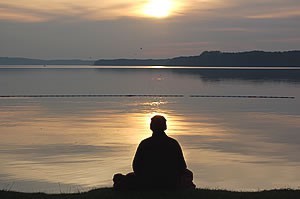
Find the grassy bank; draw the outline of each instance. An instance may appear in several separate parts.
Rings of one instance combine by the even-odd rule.
[[[188,191],[177,191],[173,192],[163,191],[126,191],[118,192],[120,191],[115,191],[111,188],[101,188],[82,193],[66,194],[56,194],[34,193],[24,193],[9,191],[0,191],[0,198],[3,199],[99,199],[103,198],[108,199],[207,199],[271,199],[296,199],[300,198],[300,190],[283,189],[279,190],[274,190],[254,192],[236,192],[220,190],[215,190],[199,189]]]

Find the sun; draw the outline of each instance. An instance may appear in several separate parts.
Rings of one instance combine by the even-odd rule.
[[[144,10],[144,14],[150,17],[161,18],[168,17],[171,13],[173,6],[173,4],[171,0],[151,0],[145,5]]]

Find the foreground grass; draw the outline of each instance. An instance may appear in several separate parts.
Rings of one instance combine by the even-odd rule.
[[[0,199],[102,199],[100,198],[109,199],[300,199],[300,190],[283,189],[277,190],[262,191],[256,192],[237,192],[221,190],[217,190],[199,189],[187,191],[126,191],[115,191],[111,188],[101,188],[82,193],[66,194],[56,194],[34,193],[24,193],[9,191],[0,191]]]

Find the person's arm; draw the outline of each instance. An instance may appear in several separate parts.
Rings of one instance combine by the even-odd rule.
[[[143,154],[142,150],[143,151],[142,143],[140,143],[135,154],[132,165],[134,173],[137,174],[139,174],[141,170],[142,166],[143,158],[142,152]]]
[[[178,160],[179,161],[178,163],[178,167],[180,171],[184,171],[187,167],[183,154],[181,147],[177,141]]]

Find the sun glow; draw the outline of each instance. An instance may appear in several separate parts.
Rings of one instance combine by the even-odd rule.
[[[170,15],[172,10],[174,6],[173,2],[170,0],[151,0],[145,5],[144,10],[144,14],[151,17],[162,18],[166,17]]]

